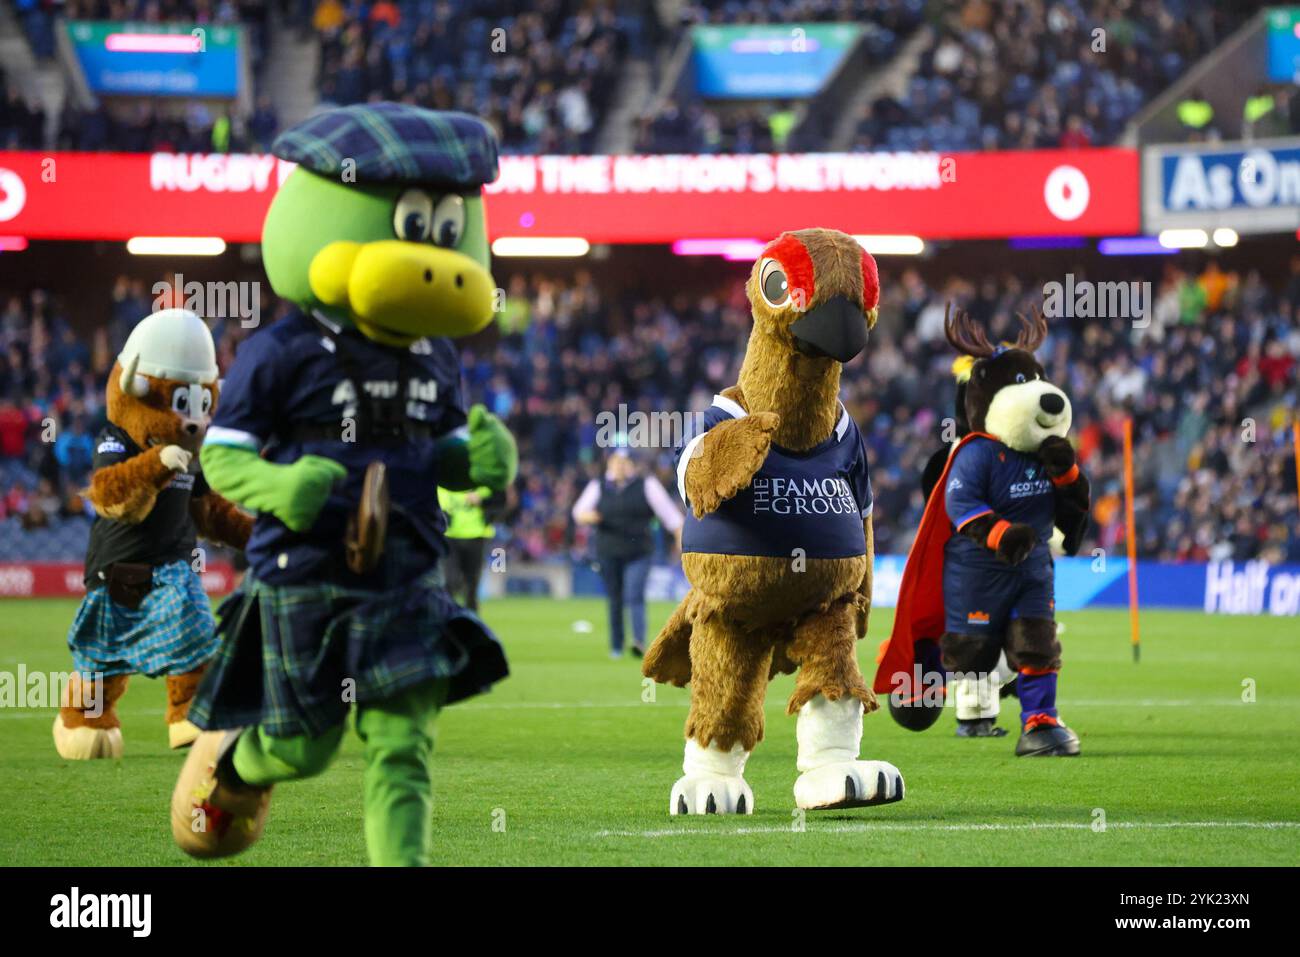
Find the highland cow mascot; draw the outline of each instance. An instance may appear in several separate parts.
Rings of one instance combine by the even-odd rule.
[[[857,667],[856,640],[865,634],[871,592],[872,500],[863,439],[838,397],[842,364],[862,352],[877,315],[879,291],[876,263],[851,236],[824,228],[785,233],[765,249],[746,285],[754,323],[737,385],[723,391],[703,417],[705,430],[691,439],[679,455],[679,489],[689,508],[683,535],[683,567],[692,587],[645,657],[643,673],[661,682],[692,687],[687,727],[683,776],[671,789],[669,814],[753,813],[754,797],[742,774],[747,760],[763,733],[764,693],[773,674],[799,671],[787,711],[797,715],[798,771],[794,792],[799,808],[822,809],[875,805],[903,799],[903,778],[886,762],[858,760],[864,712],[876,709],[876,700]]]
[[[53,727],[56,750],[64,759],[121,758],[124,748],[116,706],[132,673],[165,677],[168,701],[165,716],[171,748],[190,746],[200,732],[186,717],[204,667],[217,649],[210,606],[197,571],[196,535],[241,549],[248,538],[252,520],[208,487],[195,459],[218,398],[218,374],[211,332],[197,315],[184,309],[169,309],[149,315],[134,328],[111,372],[107,387],[107,427],[98,435],[88,496],[96,512],[85,564],[86,594],[67,638],[76,669]]]
[[[441,707],[484,691],[508,673],[502,648],[481,620],[448,597],[438,562],[448,552],[437,487],[504,489],[517,471],[515,444],[502,423],[479,406],[465,413],[455,346],[443,336],[472,334],[492,319],[493,297],[481,187],[497,176],[497,143],[486,125],[473,117],[386,103],[327,111],[280,135],[274,154],[299,164],[280,188],[264,222],[263,260],[274,291],[301,308],[245,342],[229,372],[225,401],[201,453],[211,484],[258,514],[247,552],[250,569],[240,591],[220,609],[221,651],[202,684],[190,715],[204,732],[191,752],[173,794],[172,827],[179,846],[196,857],[226,856],[247,848],[262,832],[273,784],[320,774],[337,753],[353,703],[356,732],[365,745],[364,814],[369,859],[376,865],[424,865],[430,854],[433,724]]]
[[[1071,407],[1063,391],[1048,382],[1033,353],[1046,336],[1046,322],[1038,311],[1012,347],[990,345],[983,331],[961,310],[946,316],[947,339],[958,351],[975,359],[966,386],[965,404],[970,431],[953,450],[929,500],[902,578],[895,624],[875,677],[874,691],[891,694],[891,711],[902,725],[919,731],[933,723],[942,709],[944,673],[952,673],[961,706],[962,682],[975,681],[966,689],[993,699],[974,703],[995,715],[999,655],[1018,673],[1022,732],[1016,747],[1016,755],[1078,755],[1079,738],[1058,719],[1055,694],[1062,653],[1054,618],[1054,563],[1049,544],[1055,526],[1064,530],[1064,550],[1073,555],[1087,526],[1089,487],[1066,436],[1071,422]],[[937,648],[930,638],[941,635]]]

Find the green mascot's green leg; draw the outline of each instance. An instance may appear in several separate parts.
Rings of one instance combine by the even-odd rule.
[[[311,777],[324,771],[338,751],[345,728],[343,723],[317,736],[299,735],[276,737],[267,734],[259,727],[251,727],[240,736],[231,759],[236,773],[242,781],[253,786],[262,787],[285,781]]]
[[[427,866],[430,857],[432,800],[431,767],[434,721],[447,693],[447,681],[438,681],[420,685],[381,703],[358,706],[357,731],[365,746],[366,768],[364,778],[365,832],[370,861],[373,866]]]

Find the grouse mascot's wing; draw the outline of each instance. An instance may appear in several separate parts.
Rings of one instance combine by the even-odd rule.
[[[912,674],[915,641],[926,638],[937,639],[944,631],[943,573],[945,546],[953,531],[946,510],[946,491],[949,471],[959,449],[977,437],[993,438],[985,433],[973,432],[963,437],[948,457],[938,481],[928,499],[919,528],[906,562],[900,586],[893,628],[883,650],[873,685],[876,694],[888,694],[894,687],[893,676],[898,673]]]

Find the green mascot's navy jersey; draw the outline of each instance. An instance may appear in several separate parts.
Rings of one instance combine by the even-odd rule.
[[[864,518],[871,514],[872,498],[864,441],[856,424],[844,409],[833,432],[825,441],[805,452],[795,452],[772,445],[764,462],[750,484],[713,512],[698,520],[688,507],[682,534],[683,552],[790,558],[796,555],[824,560],[865,555]],[[679,451],[678,468],[679,493],[686,502],[685,471],[695,447],[706,432],[720,422],[748,414],[738,403],[720,395],[703,415],[703,429]]]
[[[992,438],[976,437],[958,450],[950,468],[945,493],[947,514],[955,529],[991,512],[1012,523],[1023,523],[1034,527],[1039,542],[1024,563],[1025,567],[1052,561],[1048,544],[1053,532],[1055,509],[1054,487],[1041,462],[1033,456],[1019,452]],[[1008,567],[998,560],[993,551],[965,536],[955,535],[946,544],[946,554],[965,563],[1004,570]]]
[[[314,578],[341,565],[348,518],[358,506],[365,469],[376,459],[386,464],[391,500],[388,542],[413,551],[414,566],[432,567],[446,551],[446,520],[438,502],[438,438],[466,428],[467,418],[461,397],[459,363],[455,346],[447,339],[421,339],[405,350],[377,344],[349,328],[329,335],[311,318],[295,312],[248,339],[241,347],[221,390],[221,400],[206,441],[258,449],[267,460],[287,465],[307,454],[321,455],[345,465],[349,474],[335,488],[311,529],[296,534],[270,513],[258,514],[245,554],[257,577],[271,584],[291,584]],[[403,397],[407,423],[420,431],[404,441],[382,444],[367,443],[363,434],[347,436],[347,424],[358,420],[357,391],[335,349],[348,349],[348,364],[364,378],[359,387],[369,396]]]

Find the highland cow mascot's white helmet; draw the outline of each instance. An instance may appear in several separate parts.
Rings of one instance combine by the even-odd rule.
[[[198,315],[186,309],[174,308],[152,313],[137,324],[130,334],[118,359],[121,368],[120,385],[124,394],[142,398],[149,390],[145,376],[191,384],[185,408],[175,408],[183,418],[205,421],[212,402],[210,393],[205,403],[203,386],[215,384],[218,377],[214,343],[208,327]]]

